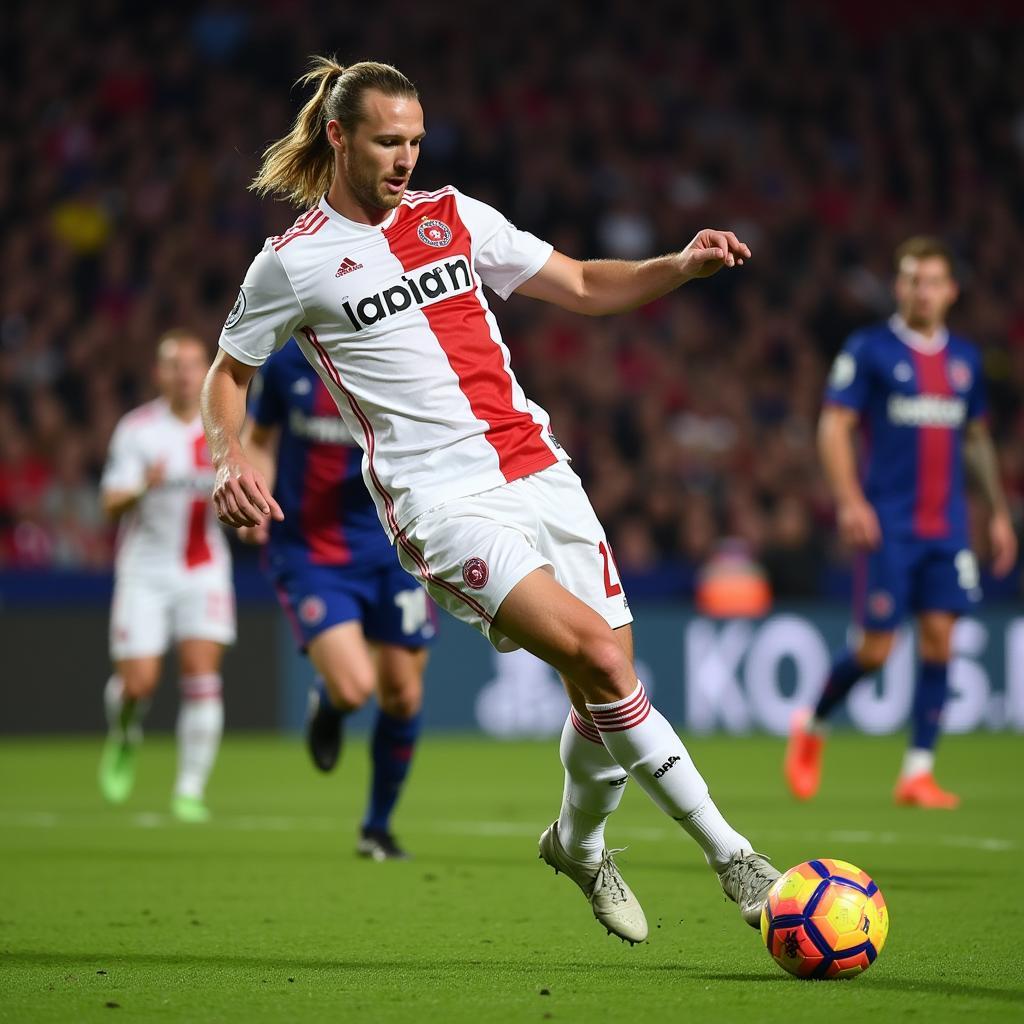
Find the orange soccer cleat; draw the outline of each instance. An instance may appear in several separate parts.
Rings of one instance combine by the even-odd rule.
[[[784,761],[784,776],[791,792],[798,800],[806,800],[812,798],[818,790],[820,784],[824,739],[822,735],[809,731],[808,727],[811,717],[810,712],[804,711],[794,716]]]
[[[955,809],[959,806],[960,798],[954,794],[944,790],[940,787],[930,772],[926,772],[907,778],[900,778],[894,792],[895,804],[902,806],[914,806],[931,809]]]

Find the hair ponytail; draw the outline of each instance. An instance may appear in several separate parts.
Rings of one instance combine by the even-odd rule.
[[[310,69],[295,83],[301,86],[316,85],[316,91],[300,110],[288,134],[267,147],[263,153],[259,172],[248,187],[259,195],[274,195],[287,199],[300,206],[311,206],[329,189],[334,171],[334,156],[325,134],[328,118],[325,114],[331,91],[346,69],[334,59],[319,56],[312,58]]]
[[[248,188],[261,195],[275,195],[304,207],[312,206],[329,190],[334,176],[334,153],[326,137],[326,125],[331,120],[338,120],[346,131],[352,131],[362,117],[362,93],[371,87],[389,96],[418,97],[414,85],[400,72],[389,65],[373,62],[360,62],[345,68],[334,57],[314,56],[310,62],[310,68],[295,84],[302,86],[315,85],[315,92],[299,112],[288,134],[267,147],[263,153],[260,169]]]

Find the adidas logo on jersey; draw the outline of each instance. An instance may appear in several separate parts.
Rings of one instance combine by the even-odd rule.
[[[352,258],[347,257],[343,259],[336,272],[336,278],[343,276],[356,270],[362,269],[363,265],[354,261]]]
[[[404,274],[396,281],[373,294],[357,300],[343,302],[342,307],[356,331],[372,326],[389,317],[413,308],[422,308],[456,295],[473,291],[475,286],[468,258],[461,254],[453,259],[440,260]]]

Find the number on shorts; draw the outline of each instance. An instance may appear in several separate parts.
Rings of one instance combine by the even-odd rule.
[[[611,572],[611,568],[615,566],[616,576],[618,579],[618,573],[617,566],[614,565],[614,559],[606,543],[603,540],[598,546],[603,559],[604,567],[604,581],[606,596],[610,598],[622,594],[622,588],[619,582],[612,583]]]
[[[964,549],[957,553],[954,560],[954,564],[958,577],[958,584],[964,591],[973,591],[979,586],[979,573],[977,561],[972,551]]]
[[[422,588],[415,588],[398,592],[393,599],[395,604],[402,612],[402,632],[406,635],[413,635],[421,631],[428,619],[427,594]]]

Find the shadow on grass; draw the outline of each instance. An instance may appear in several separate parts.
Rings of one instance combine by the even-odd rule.
[[[324,957],[300,957],[224,954],[141,953],[126,955],[122,952],[67,953],[32,950],[11,951],[3,950],[0,954],[8,967],[18,964],[66,970],[73,967],[107,971],[118,968],[165,967],[186,969],[221,968],[262,969],[290,974],[300,971],[349,972],[437,973],[453,969],[477,970],[493,974],[496,967],[494,960],[462,959],[454,958],[417,962],[401,959],[341,960]],[[984,999],[1020,1006],[1024,992],[1023,988],[997,988],[963,982],[883,976],[873,976],[855,983],[876,990],[887,990],[972,999]],[[754,985],[800,984],[799,980],[769,968],[764,973],[708,971],[693,964],[633,964],[629,965],[629,976],[678,974],[695,980],[715,981]],[[603,961],[564,961],[556,962],[515,964],[504,962],[500,965],[501,973],[534,976],[541,967],[549,973],[564,971],[607,970],[609,965]],[[845,990],[853,983],[849,979],[831,984]]]

